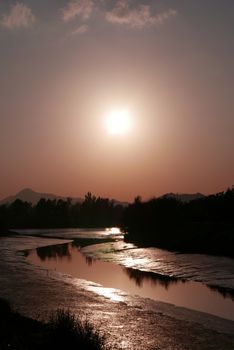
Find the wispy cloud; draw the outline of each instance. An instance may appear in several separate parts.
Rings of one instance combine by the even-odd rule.
[[[83,25],[82,25],[77,28],[71,32],[72,37],[74,35],[80,35],[85,33],[89,30],[89,26],[85,24]]]
[[[156,25],[157,24],[161,24],[170,18],[176,15],[178,13],[174,9],[170,9],[164,12],[158,13],[154,15],[151,10],[151,7],[148,5],[140,5],[137,7],[130,7],[128,0],[119,0],[111,11],[106,12],[105,16],[107,21],[113,23],[126,25],[137,28],[142,28],[146,26]]]
[[[13,5],[12,5],[9,13],[3,15],[0,22],[2,26],[7,27],[5,28],[11,29],[23,27],[28,27],[35,22],[35,17],[33,13],[32,12],[31,8],[26,5],[22,3],[17,3]]]
[[[71,0],[73,1],[69,1],[65,8],[64,7],[61,11],[62,15],[62,19],[64,22],[68,22],[72,20],[77,17],[81,17],[84,19],[88,19],[90,16],[93,10],[94,4],[93,0]]]
[[[163,12],[161,12],[155,15],[155,23],[158,24],[162,24],[166,21],[172,17],[176,16],[177,15],[177,11],[175,9],[171,9],[170,7],[170,9]]]

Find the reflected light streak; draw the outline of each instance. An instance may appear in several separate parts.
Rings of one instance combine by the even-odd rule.
[[[122,263],[125,267],[134,268],[139,265],[142,266],[146,265],[147,267],[149,263],[150,262],[148,258],[140,257],[142,258],[125,257],[122,261]],[[143,269],[140,270],[144,271]]]
[[[89,290],[94,292],[109,299],[114,302],[124,302],[124,297],[120,295],[121,292],[116,289],[112,288],[108,288],[96,286],[88,286],[88,288]]]
[[[111,228],[106,228],[107,235],[108,234],[115,234],[113,235],[117,234],[121,234],[121,232],[119,228],[117,227],[113,227]]]

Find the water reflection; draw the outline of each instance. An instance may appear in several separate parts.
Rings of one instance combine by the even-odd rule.
[[[97,292],[110,299],[115,300],[114,296],[119,294],[110,291],[118,290],[142,297],[177,305],[217,315],[225,318],[234,319],[234,305],[232,297],[229,292],[214,287],[210,287],[198,282],[193,282],[183,279],[160,274],[152,272],[142,271],[136,269],[123,267],[115,263],[94,259],[85,255],[80,248],[80,244],[78,240],[75,242],[40,248],[30,252],[28,259],[33,263],[41,266],[49,271],[54,270],[61,273],[68,274],[76,278],[92,282],[95,286],[94,288]]]
[[[170,285],[176,284],[176,283],[180,282],[184,283],[187,282],[183,279],[178,278],[159,274],[151,272],[143,271],[131,268],[123,268],[123,270],[128,276],[130,280],[133,280],[138,287],[142,287],[145,281],[146,282],[147,281],[151,283],[151,285],[156,287],[159,284],[165,288],[166,289],[168,289]]]
[[[65,269],[65,262],[69,261],[70,267],[66,267],[66,272],[70,272],[67,269],[70,269],[71,273],[75,273],[77,277],[88,278],[92,279],[95,274],[95,282],[103,283],[103,279],[102,275],[105,275],[105,279],[109,281],[109,287],[120,287],[124,288],[123,282],[121,286],[117,283],[112,284],[110,281],[120,280],[125,282],[126,287],[126,276],[131,286],[132,282],[138,289],[145,289],[143,288],[153,289],[160,286],[167,290],[170,286],[179,282],[183,283],[186,281],[178,278],[151,272],[137,270],[132,268],[124,267],[111,263],[93,259],[92,257],[84,255],[80,250],[80,245],[79,241],[72,241],[74,242],[59,245],[42,247],[36,249],[36,254],[40,261],[44,262],[48,261],[49,265],[47,266],[59,270],[55,264],[59,263],[61,268],[61,263]],[[35,261],[35,256],[33,259],[33,254],[31,251],[31,257],[28,257]]]
[[[83,240],[76,239],[70,243],[41,247],[36,249],[36,255],[40,260],[36,259],[32,252],[25,252],[25,256],[29,255],[29,259],[38,264],[48,262],[47,267],[53,269],[61,270],[63,272],[70,273],[77,277],[90,280],[105,285],[109,287],[118,288],[128,291],[132,291],[136,292],[136,289],[132,287],[132,282],[137,287],[138,295],[141,288],[142,292],[139,293],[143,296],[152,296],[159,286],[168,291],[169,288],[179,284],[191,283],[184,279],[152,272],[139,270],[133,268],[121,267],[113,263],[96,260],[89,256],[84,255],[80,250],[83,245]],[[210,290],[219,294],[224,298],[228,298],[234,301],[234,290],[211,285],[206,285]],[[65,266],[64,260],[69,261],[69,266]],[[123,276],[123,275],[127,276],[128,284]],[[59,263],[60,267],[56,265]]]
[[[222,295],[224,299],[227,298],[229,298],[233,300],[234,302],[234,290],[233,290],[230,288],[226,288],[218,286],[210,285],[208,285],[209,288],[214,291],[217,292]]]
[[[93,259],[90,257],[86,256],[85,259],[86,263],[88,266],[92,266],[93,264],[94,259]]]
[[[77,248],[79,251],[81,247],[87,244],[87,240],[89,242],[91,241],[89,240],[82,239],[78,240],[79,239],[75,240],[70,243],[66,243],[58,245],[53,245],[42,247],[37,248],[36,250],[37,256],[41,259],[39,260],[44,261],[47,259],[53,259],[57,260],[58,259],[63,260],[61,259],[66,258],[69,260],[73,259],[72,258],[72,253],[74,248]],[[29,253],[28,251],[25,251],[25,256],[27,257]],[[86,262],[90,265],[93,263],[89,261]],[[87,257],[88,260],[91,259]],[[92,240],[92,242],[94,241],[96,240]]]
[[[121,230],[117,227],[112,227],[110,228],[106,228],[105,231],[106,231],[108,235],[122,235],[122,234]]]
[[[71,261],[72,259],[72,255],[76,251],[84,260],[87,265],[91,267],[96,263],[97,266],[98,261],[89,256],[83,255],[80,251],[80,246],[79,241],[74,241],[70,243],[52,246],[41,247],[36,249],[37,256],[43,263],[47,259],[56,261],[65,259]],[[142,288],[146,282],[155,287],[159,285],[163,286],[166,290],[171,285],[175,284],[179,282],[185,282],[185,280],[165,275],[161,275],[156,273],[138,270],[137,269],[122,267],[122,271],[126,274],[129,280],[133,281],[138,288]],[[115,264],[108,263],[108,265],[113,265]],[[106,271],[100,271],[104,273]],[[79,269],[79,266],[76,267]]]
[[[47,259],[53,259],[57,260],[58,259],[62,260],[65,256],[68,260],[71,260],[72,256],[72,244],[70,243],[68,244],[64,244],[52,246],[41,247],[36,249],[37,256],[39,257],[41,261],[45,261]]]

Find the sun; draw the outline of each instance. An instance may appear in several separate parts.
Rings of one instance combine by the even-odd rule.
[[[131,129],[131,123],[130,114],[128,110],[124,109],[120,110],[113,110],[106,116],[106,120],[105,120],[108,133],[112,135],[123,135],[128,133]]]

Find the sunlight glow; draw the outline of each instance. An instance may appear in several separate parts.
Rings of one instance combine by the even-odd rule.
[[[106,228],[106,230],[108,234],[112,234],[116,235],[117,234],[121,234],[121,232],[119,228],[117,227],[112,227],[110,228]]]
[[[123,135],[129,132],[131,128],[131,122],[129,112],[130,111],[122,109],[124,110],[114,110],[110,112],[107,116],[106,121],[106,125],[108,132],[112,135]]]

